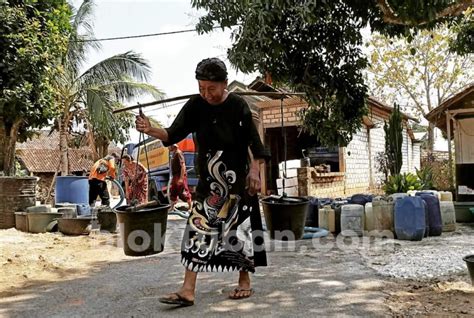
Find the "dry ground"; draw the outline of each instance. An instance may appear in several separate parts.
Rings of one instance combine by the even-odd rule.
[[[20,232],[14,229],[0,230],[0,308],[4,308],[1,300],[18,294],[22,289],[43,286],[57,282],[66,281],[83,277],[88,277],[114,263],[134,259],[124,255],[122,249],[116,246],[117,235],[109,234],[99,234],[88,236],[65,236],[59,233],[32,234]],[[386,295],[387,315],[400,316],[431,316],[435,315],[464,316],[471,316],[474,312],[474,287],[470,285],[468,274],[438,278],[427,281],[416,281],[382,278],[384,284],[383,291]]]

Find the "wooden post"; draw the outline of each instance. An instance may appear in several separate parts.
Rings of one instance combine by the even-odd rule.
[[[451,136],[451,117],[449,111],[446,111],[446,119],[447,131],[448,151],[449,161],[448,159],[449,169],[449,179],[452,187],[453,185],[454,187],[454,183],[452,167],[452,155]]]

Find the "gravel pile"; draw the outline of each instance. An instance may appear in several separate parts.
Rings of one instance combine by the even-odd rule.
[[[370,246],[363,247],[360,251],[362,256],[367,265],[382,275],[397,278],[407,278],[421,280],[456,274],[467,273],[467,268],[465,263],[462,258],[469,254],[474,254],[474,224],[458,224],[458,229],[454,232],[444,232],[442,236],[425,238],[421,241],[415,241],[417,242],[388,239],[384,240],[378,239],[373,242]]]

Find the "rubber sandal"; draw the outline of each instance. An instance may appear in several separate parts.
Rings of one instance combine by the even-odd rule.
[[[254,290],[252,288],[248,289],[246,289],[238,287],[233,290],[234,296],[230,295],[229,293],[229,298],[232,299],[236,300],[241,299],[248,298],[254,294]],[[237,294],[242,291],[244,291],[251,292],[247,295],[239,296],[235,296]]]
[[[181,295],[177,293],[173,293],[168,296],[158,298],[158,301],[162,303],[173,305],[183,306],[183,307],[187,306],[191,306],[194,305],[194,301],[185,299]]]

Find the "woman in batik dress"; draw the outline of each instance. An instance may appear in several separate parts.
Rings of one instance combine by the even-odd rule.
[[[242,97],[227,91],[227,71],[224,63],[215,57],[199,62],[196,71],[196,78],[199,83],[200,95],[192,98],[185,104],[171,126],[166,129],[151,127],[148,119],[144,116],[137,116],[136,124],[138,130],[162,140],[165,145],[176,143],[183,139],[190,133],[194,133],[198,151],[197,163],[199,178],[194,205],[188,220],[182,243],[181,262],[186,267],[183,285],[180,290],[159,299],[162,303],[184,305],[192,305],[194,301],[197,273],[205,271],[239,271],[238,285],[228,296],[233,299],[247,298],[253,294],[249,272],[254,272],[256,266],[266,266],[266,258],[257,193],[260,188],[259,165],[270,156],[264,148],[252,119],[252,114],[248,105]]]

